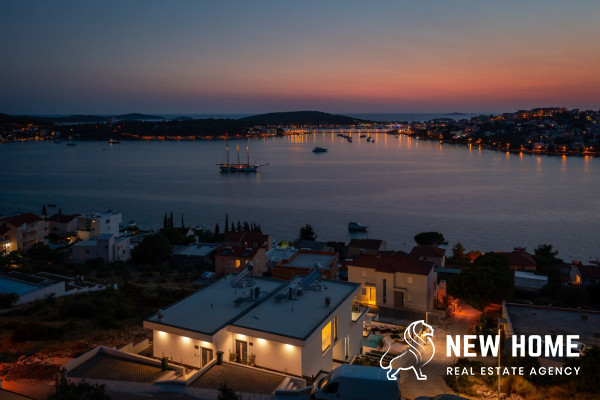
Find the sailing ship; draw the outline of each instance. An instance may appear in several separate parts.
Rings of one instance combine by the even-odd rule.
[[[237,146],[237,163],[230,163],[229,144],[226,145],[227,159],[226,163],[217,164],[217,166],[221,172],[256,172],[259,167],[267,164],[250,164],[249,145],[246,146],[246,154],[247,158],[246,163],[240,163],[239,143]]]

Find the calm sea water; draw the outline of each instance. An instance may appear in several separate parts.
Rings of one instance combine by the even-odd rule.
[[[553,243],[563,258],[586,260],[600,258],[600,158],[578,157],[567,158],[510,154],[378,134],[374,145],[355,135],[352,143],[329,133],[250,141],[251,159],[271,164],[260,168],[257,174],[221,174],[215,164],[226,159],[223,141],[170,142],[124,142],[114,145],[103,142],[79,142],[75,147],[45,142],[12,143],[0,146],[0,158],[4,167],[0,177],[0,213],[32,211],[39,213],[43,203],[55,203],[66,213],[111,210],[122,210],[125,222],[132,219],[142,226],[161,226],[165,211],[173,211],[177,224],[183,212],[186,224],[201,224],[211,228],[219,221],[222,230],[225,213],[231,218],[258,222],[278,240],[295,238],[301,225],[312,224],[322,240],[349,240],[347,225],[352,219],[370,226],[368,237],[386,239],[389,249],[410,250],[415,233],[431,230],[442,232],[452,245],[460,240],[467,249],[508,251],[515,246],[524,246],[531,250],[540,243]],[[329,148],[329,153],[315,154],[310,150],[317,145]]]

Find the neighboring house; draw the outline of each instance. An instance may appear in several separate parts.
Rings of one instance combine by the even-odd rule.
[[[585,287],[600,284],[600,266],[592,265],[572,264],[571,271],[571,280],[573,284]]]
[[[322,278],[335,279],[337,278],[339,266],[339,256],[337,252],[325,251],[317,251],[300,249],[291,258],[280,261],[272,271],[273,278],[289,280],[298,275],[307,275],[317,267],[321,274]]]
[[[231,245],[223,245],[216,249],[215,258],[215,272],[217,276],[239,272],[245,269],[250,261],[253,267],[253,274],[259,276],[268,271],[266,251],[264,247],[255,247],[257,248]]]
[[[48,218],[49,226],[50,233],[61,236],[73,234],[76,234],[78,227],[78,218],[81,214],[74,214],[70,215],[62,214],[55,214]]]
[[[352,239],[348,245],[347,257],[353,258],[361,254],[377,254],[382,251],[386,251],[386,242],[382,240],[374,239]]]
[[[116,236],[120,236],[119,228],[122,221],[122,214],[119,212],[114,212],[110,210],[103,213],[94,213],[78,217],[77,224],[77,236],[79,240],[83,240],[105,234],[110,234]]]
[[[268,260],[268,266],[270,270],[274,269],[279,262],[289,259],[299,251],[292,247],[286,247],[282,248],[280,247],[276,247],[266,252]]]
[[[224,244],[232,246],[255,247],[261,247],[269,251],[272,247],[272,239],[270,235],[267,235],[257,231],[249,231],[237,232],[229,231],[225,233],[225,237]]]
[[[530,291],[538,291],[542,288],[548,284],[548,277],[541,275],[537,275],[532,272],[518,271],[514,271],[514,288],[519,289]]]
[[[45,219],[31,213],[25,213],[17,216],[0,219],[0,254],[4,254],[18,250],[27,251],[34,245],[38,243],[48,244],[48,233],[49,235],[48,223]]]
[[[178,302],[144,320],[144,327],[153,330],[153,355],[158,358],[165,357],[173,361],[197,368],[207,365],[219,352],[223,352],[225,359],[233,359],[243,363],[254,362],[256,366],[303,377],[312,377],[323,371],[331,371],[334,367],[334,360],[351,361],[353,357],[361,353],[363,344],[362,331],[367,308],[353,309],[353,299],[359,293],[360,285],[341,281],[318,281],[317,273],[305,278],[298,277],[291,281],[283,281],[271,278],[257,277],[244,272],[236,275],[227,275]]]
[[[105,262],[110,263],[121,261],[126,261],[130,259],[130,241],[129,237],[117,237],[111,234],[101,234],[101,235],[77,243],[72,246],[72,257],[75,262],[84,262],[89,259],[102,258]]]
[[[441,268],[445,268],[446,262],[446,258],[445,256],[446,250],[442,248],[432,245],[418,245],[414,246],[410,253],[411,256],[422,260],[433,262],[436,266]]]
[[[535,272],[537,268],[537,264],[531,255],[527,252],[523,250],[514,250],[511,252],[499,252],[508,258],[510,265],[511,270],[520,271]]]
[[[180,266],[192,266],[213,264],[216,251],[219,246],[218,244],[210,243],[193,243],[173,252],[171,257],[174,264]]]
[[[433,262],[416,259],[408,255],[394,254],[392,255],[362,255],[347,263],[348,269],[348,282],[361,283],[361,295],[357,298],[361,303],[379,307],[394,308],[402,308],[425,311],[433,308],[437,282],[437,278]]]

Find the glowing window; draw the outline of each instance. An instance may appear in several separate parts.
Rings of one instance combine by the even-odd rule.
[[[413,278],[412,276],[408,276],[407,279],[407,284],[412,284],[413,282]]]
[[[322,330],[322,352],[325,353],[331,345],[331,322],[329,322]]]
[[[241,261],[242,260],[236,259],[235,262],[235,266],[236,268],[240,267]]]

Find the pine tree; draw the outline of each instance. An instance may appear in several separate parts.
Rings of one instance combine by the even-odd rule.
[[[226,212],[225,221],[225,233],[227,233],[229,229],[228,215]]]
[[[220,224],[216,223],[215,228],[215,233],[214,231],[215,237],[218,237],[220,233],[220,230],[219,225]]]
[[[173,228],[174,227],[173,218],[173,213],[171,210],[170,214],[169,225],[170,228]]]
[[[240,220],[238,220],[237,223],[237,231],[240,232],[242,231],[242,226]]]
[[[62,208],[59,208],[59,210],[58,215],[61,216],[62,216]]]
[[[163,228],[167,228],[168,226],[168,219],[166,211],[164,215]]]
[[[235,229],[234,223],[232,220],[231,225],[231,229],[229,229],[233,232],[237,231]]]
[[[42,207],[41,214],[41,215],[46,216],[47,216],[47,211],[45,203]]]
[[[185,228],[184,221],[184,217],[182,212],[181,219],[181,227],[182,229]]]
[[[243,225],[244,231],[250,231],[250,227],[248,222],[246,221],[244,221],[244,227]]]

